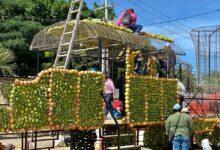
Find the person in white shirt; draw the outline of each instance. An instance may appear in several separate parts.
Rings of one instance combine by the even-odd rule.
[[[212,150],[211,146],[210,145],[209,139],[204,139],[201,141],[202,149],[203,150]]]

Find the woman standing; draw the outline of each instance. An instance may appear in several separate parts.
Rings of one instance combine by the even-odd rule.
[[[105,91],[104,96],[106,104],[106,109],[105,113],[106,117],[108,113],[112,108],[112,104],[111,103],[113,99],[113,94],[115,90],[115,87],[113,81],[108,77],[110,76],[108,72],[105,72]]]

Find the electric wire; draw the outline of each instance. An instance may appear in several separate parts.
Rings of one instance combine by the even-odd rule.
[[[143,7],[140,5],[139,5],[136,3],[132,1],[128,1],[137,7],[141,8],[143,10],[147,13],[151,15],[151,16],[155,16],[153,17],[163,20],[165,19],[147,10]],[[181,27],[179,27],[172,23],[169,24],[184,31],[185,32],[189,32],[189,31]]]
[[[180,18],[170,20],[154,23],[146,25],[148,26],[160,24],[168,23],[176,21],[184,20],[189,19],[196,17],[202,16],[217,12],[220,12],[220,9],[218,9],[210,11],[197,14],[193,15]]]
[[[158,10],[151,6],[147,4],[146,3],[144,0],[142,0],[142,3],[147,7],[162,15],[163,16],[167,17],[168,18],[173,20],[173,18],[172,18]],[[187,28],[192,29],[191,27],[182,23],[178,21],[174,21],[177,23],[180,25],[181,25]],[[165,20],[165,19],[164,18],[164,20]]]
[[[186,39],[190,39],[191,41],[191,39],[180,34],[176,32],[166,28],[158,24],[158,25],[155,26],[159,26],[157,27],[162,28],[165,32],[174,34],[182,37]],[[150,21],[144,17],[140,15],[139,17],[142,18],[146,23],[146,21],[149,22],[153,23],[154,22]],[[118,4],[119,8],[120,6],[121,8],[126,10],[128,8],[126,8],[120,4]],[[140,8],[137,4],[136,6]],[[144,10],[146,9],[141,8]]]

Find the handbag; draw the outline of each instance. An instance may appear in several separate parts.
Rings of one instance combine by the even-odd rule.
[[[173,140],[175,135],[176,129],[178,128],[178,124],[181,116],[181,112],[176,125],[174,131],[170,131],[169,134],[169,143],[172,143]]]

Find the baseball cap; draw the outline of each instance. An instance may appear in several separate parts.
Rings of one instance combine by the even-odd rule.
[[[180,110],[181,108],[180,103],[179,105],[178,103],[174,105],[173,108],[175,110]]]

